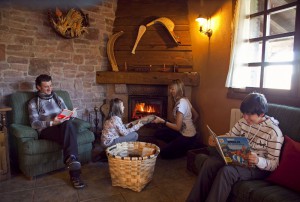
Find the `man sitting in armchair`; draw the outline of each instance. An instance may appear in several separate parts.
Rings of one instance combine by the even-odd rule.
[[[74,188],[79,189],[86,186],[80,178],[81,170],[81,165],[78,159],[78,153],[77,134],[75,130],[72,121],[68,118],[58,119],[57,116],[62,110],[67,108],[62,98],[57,95],[53,92],[52,83],[52,78],[48,75],[43,74],[36,77],[35,84],[38,91],[35,98],[31,99],[28,105],[30,123],[32,128],[37,130],[39,134],[39,138],[53,141],[57,143],[62,146],[63,150],[64,163],[66,164],[69,170],[70,179],[72,183]],[[71,116],[76,117],[76,113]]]

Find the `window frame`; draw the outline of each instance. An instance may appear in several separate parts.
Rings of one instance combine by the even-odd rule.
[[[242,89],[238,88],[228,88],[227,97],[235,99],[242,99],[251,92],[259,92],[265,94],[269,102],[288,105],[293,106],[300,107],[300,44],[300,0],[297,1],[266,10],[260,11],[254,14],[251,14],[250,17],[254,17],[258,16],[263,15],[264,19],[263,36],[255,38],[249,39],[250,42],[260,41],[263,43],[262,48],[262,57],[261,62],[252,63],[248,63],[248,66],[261,66],[261,70],[260,85],[262,87],[257,88],[251,87],[247,87]],[[263,77],[265,67],[272,64],[291,64],[294,66],[292,78],[291,83],[291,90],[272,89],[262,88]],[[294,36],[294,60],[289,62],[265,62],[266,44],[265,42],[271,39],[282,38],[289,36]],[[282,33],[280,34],[266,36],[267,22],[267,16],[271,13],[285,9],[290,8],[296,6],[295,32]],[[268,0],[264,0],[264,8],[268,7],[267,6]]]

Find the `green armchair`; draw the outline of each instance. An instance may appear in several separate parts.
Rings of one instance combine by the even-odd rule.
[[[24,175],[30,178],[65,167],[63,160],[62,148],[57,143],[47,140],[38,139],[38,135],[37,131],[31,128],[29,118],[27,105],[30,99],[34,97],[34,92],[15,92],[10,97],[10,104],[12,108],[11,118],[9,128],[9,134],[12,136],[10,144],[14,146],[17,154],[17,163],[19,168]],[[94,140],[94,134],[89,130],[91,126],[89,123],[77,118],[74,119],[74,120],[78,134],[78,145],[79,159],[81,163],[89,162],[91,159],[92,144]],[[68,92],[64,91],[54,91],[62,98],[69,109],[74,109]]]

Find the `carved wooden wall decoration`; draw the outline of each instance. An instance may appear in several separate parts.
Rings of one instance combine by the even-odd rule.
[[[109,61],[111,65],[113,71],[119,71],[119,69],[115,58],[114,51],[114,46],[115,42],[117,39],[119,37],[125,32],[121,31],[117,33],[116,33],[109,37],[109,39],[107,45],[107,53]]]
[[[177,45],[181,44],[179,37],[176,34],[175,36],[174,29],[175,25],[173,21],[171,19],[164,17],[160,17],[148,23],[146,26],[142,25],[139,28],[138,34],[133,48],[131,52],[133,54],[135,54],[135,50],[141,38],[145,32],[146,31],[146,27],[148,27],[156,23],[159,23],[163,25],[169,33],[172,38]]]
[[[193,61],[191,43],[189,28],[187,0],[118,0],[118,7],[117,7],[113,33],[124,31],[124,34],[116,42],[114,48],[115,59],[120,71],[125,71],[125,65],[128,69],[133,69],[136,67],[149,67],[153,71],[161,71],[165,69],[168,71],[173,71],[175,66],[176,66],[178,72],[184,72],[193,71]],[[131,53],[135,43],[136,37],[138,33],[140,25],[145,25],[160,18],[162,16],[171,20],[176,25],[173,30],[180,39],[181,44],[174,43],[174,40],[166,30],[166,28],[159,23],[154,23],[154,25],[147,27],[147,31],[145,32],[136,49],[136,54]]]
[[[147,29],[145,25],[140,25],[139,28],[136,40],[135,41],[134,47],[133,48],[131,52],[133,54],[135,54],[135,51],[138,44],[142,37],[146,31],[146,29]]]
[[[157,24],[158,23],[163,25],[167,30],[170,34],[173,39],[178,46],[181,43],[179,37],[180,36],[177,36],[174,32],[175,25],[174,22],[170,19],[165,17],[161,17],[159,18],[158,18],[152,21],[146,25],[148,27],[154,24]]]

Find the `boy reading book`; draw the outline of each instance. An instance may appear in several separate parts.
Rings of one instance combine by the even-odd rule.
[[[207,127],[211,136],[215,139],[216,144],[216,148],[226,164],[226,165],[230,165],[247,166],[251,167],[254,165],[250,165],[248,161],[248,157],[251,153],[251,151],[248,140],[246,137],[235,137],[227,135],[225,136],[218,136],[212,131],[208,125],[207,126]]]
[[[232,137],[245,137],[248,139],[251,151],[247,158],[249,163],[255,167],[247,167],[226,165],[223,159],[218,155],[211,154],[204,162],[200,171],[197,179],[187,199],[188,202],[193,202],[206,201],[210,202],[215,201],[221,202],[226,201],[231,191],[233,185],[239,181],[244,180],[248,180],[261,179],[267,177],[271,171],[275,170],[279,163],[280,152],[284,138],[281,131],[278,126],[278,121],[273,118],[266,115],[268,108],[267,100],[264,95],[257,93],[251,93],[245,97],[239,108],[243,114],[243,118],[238,121],[231,130],[228,135]],[[216,146],[215,138],[209,136],[209,146]]]

